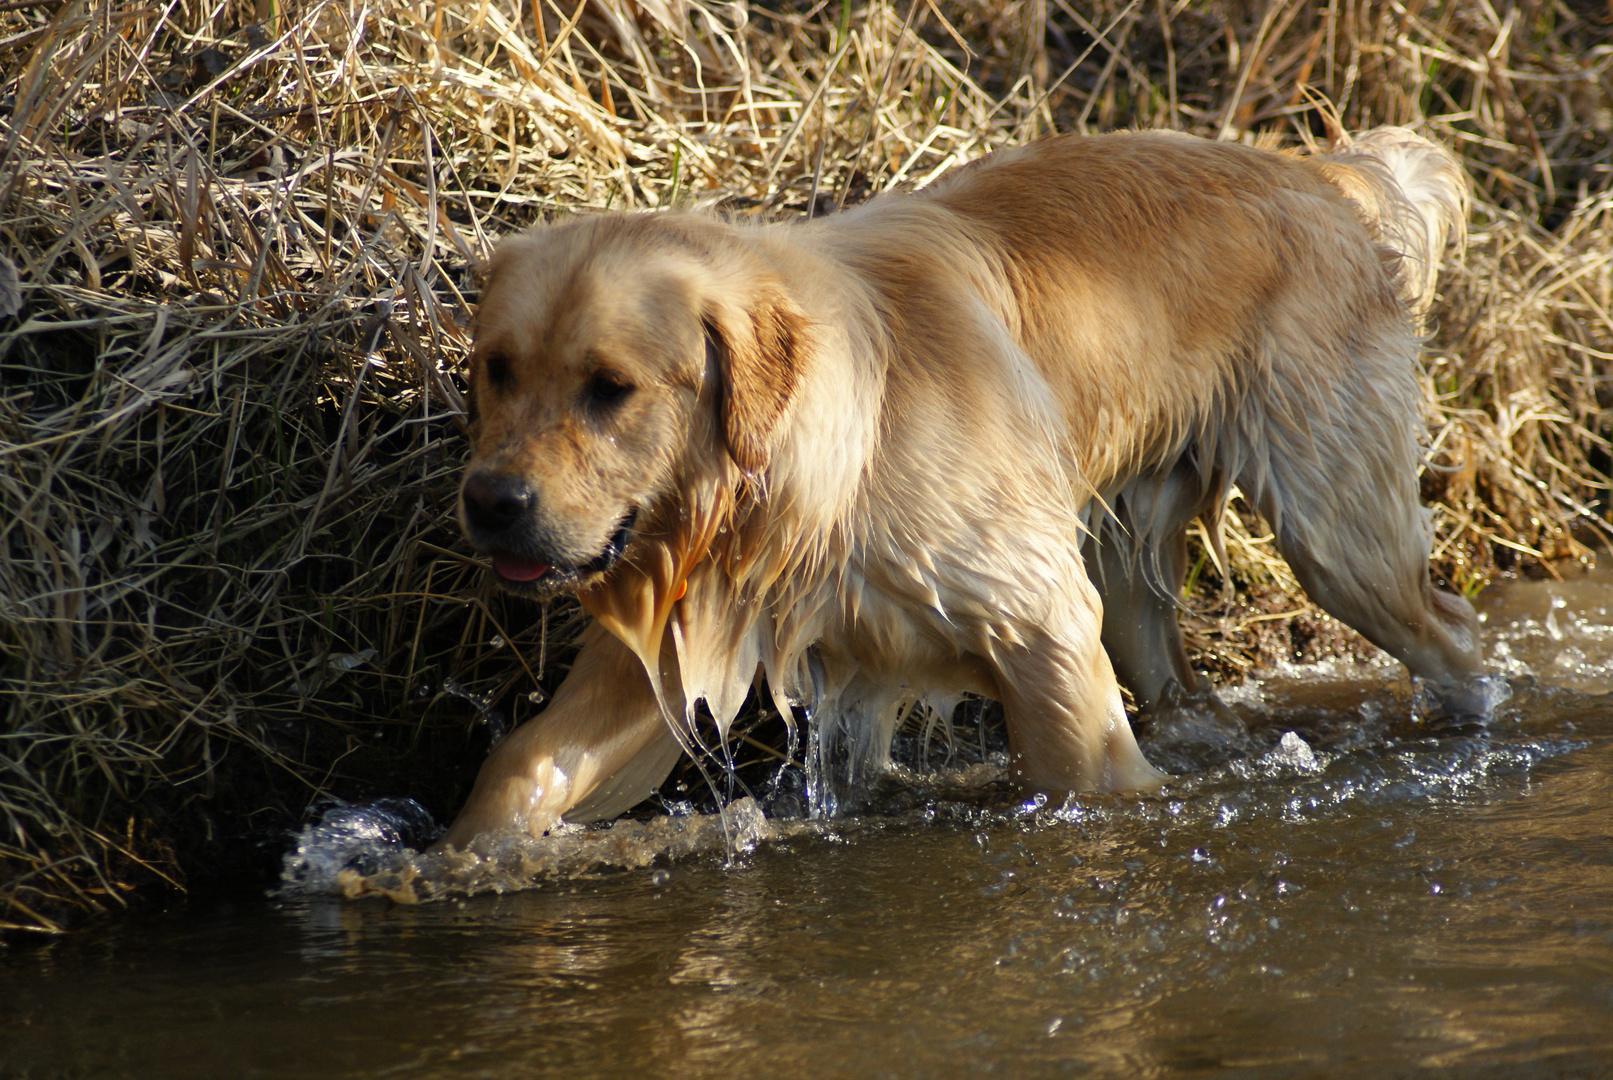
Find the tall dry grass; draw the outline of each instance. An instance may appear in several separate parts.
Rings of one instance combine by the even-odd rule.
[[[1468,592],[1498,574],[1583,558],[1607,525],[1609,278],[1610,7],[1604,3],[1115,0],[843,1],[756,6],[677,0],[80,0],[0,3],[0,696],[0,930],[55,932],[77,913],[113,909],[131,892],[251,869],[251,845],[288,826],[316,796],[409,793],[451,812],[492,734],[532,713],[562,667],[573,614],[496,596],[458,542],[449,507],[463,447],[461,369],[475,297],[474,266],[497,236],[570,209],[711,206],[735,214],[822,214],[1042,133],[1139,125],[1293,144],[1326,135],[1329,114],[1351,127],[1414,123],[1463,155],[1480,194],[1466,262],[1447,278],[1427,374],[1431,451],[1424,492],[1435,503],[1440,573]],[[1194,641],[1207,663],[1234,674],[1285,644],[1268,632],[1303,604],[1251,518],[1233,536],[1230,601],[1213,566],[1196,575]]]

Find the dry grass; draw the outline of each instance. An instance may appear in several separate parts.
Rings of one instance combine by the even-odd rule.
[[[1424,491],[1438,506],[1440,572],[1468,592],[1499,574],[1583,557],[1606,523],[1610,279],[1609,6],[1597,3],[1199,3],[1192,0],[799,3],[770,10],[676,0],[366,0],[80,2],[0,4],[0,607],[0,929],[50,932],[145,885],[236,871],[246,840],[288,826],[318,794],[410,793],[451,812],[493,728],[528,717],[562,666],[568,610],[544,611],[494,595],[456,541],[449,505],[463,446],[460,369],[475,301],[473,267],[495,237],[567,209],[707,205],[776,217],[822,211],[934,176],[956,162],[1050,131],[1169,125],[1214,137],[1301,141],[1326,130],[1316,103],[1332,103],[1348,127],[1415,122],[1462,153],[1480,190],[1473,244],[1446,286],[1428,372],[1432,454]],[[1231,578],[1245,588],[1230,604],[1200,575],[1194,641],[1226,673],[1260,659],[1249,619],[1300,604],[1252,519],[1234,539]]]

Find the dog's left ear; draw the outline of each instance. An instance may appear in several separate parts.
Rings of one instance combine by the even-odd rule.
[[[722,380],[721,424],[730,457],[748,475],[761,471],[770,460],[776,436],[799,384],[806,347],[807,319],[780,287],[769,283],[757,284],[745,306],[715,305],[706,314],[705,327],[709,362],[713,351]]]

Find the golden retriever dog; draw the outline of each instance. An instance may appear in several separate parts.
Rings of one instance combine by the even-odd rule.
[[[1175,684],[1197,689],[1176,624],[1188,525],[1200,517],[1215,530],[1233,484],[1262,512],[1299,581],[1319,605],[1430,681],[1457,688],[1482,671],[1472,608],[1429,582],[1430,524],[1419,502],[1418,328],[1448,236],[1464,230],[1467,182],[1450,154],[1404,129],[1382,128],[1308,158],[1158,131],[1050,138],[965,165],[915,194],[890,195],[820,220],[753,227],[682,213],[586,216],[504,241],[490,265],[471,360],[474,452],[461,489],[462,525],[507,590],[537,599],[571,591],[594,619],[549,708],[494,747],[445,843],[463,847],[480,834],[613,816],[649,795],[694,740],[700,702],[724,735],[760,672],[781,713],[804,705],[823,740],[862,775],[886,762],[895,722],[911,702],[946,709],[967,694],[998,700],[1005,710],[1012,778],[1029,792],[1153,789],[1165,778],[1138,750],[1116,676],[1146,712]]]

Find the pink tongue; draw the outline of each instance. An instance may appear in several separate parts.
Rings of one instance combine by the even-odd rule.
[[[522,582],[536,580],[550,571],[550,565],[511,555],[497,554],[493,560],[494,568],[499,575],[507,580]]]

